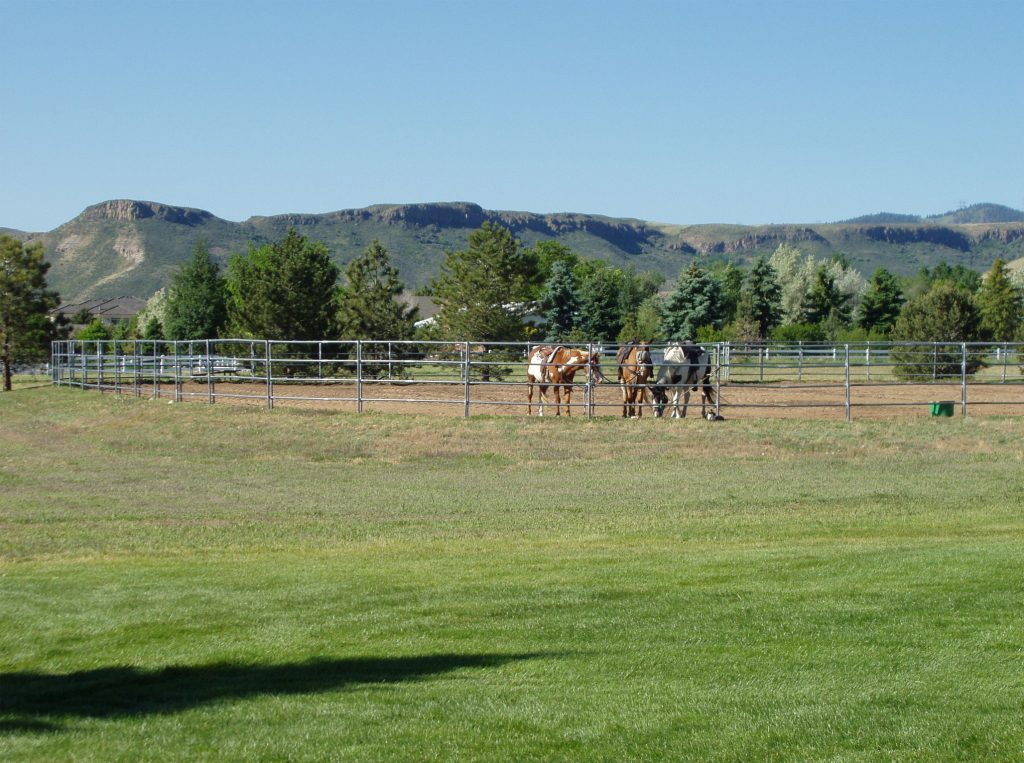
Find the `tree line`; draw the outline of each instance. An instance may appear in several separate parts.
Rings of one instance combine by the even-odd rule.
[[[417,328],[418,311],[398,298],[405,288],[386,248],[376,240],[342,270],[332,261],[327,247],[290,229],[283,239],[231,255],[223,272],[203,242],[196,243],[191,260],[179,268],[136,319],[111,326],[95,319],[75,334],[82,339],[200,339],[228,337],[286,340],[354,339],[479,341],[616,342],[635,337],[652,340],[737,341],[1024,341],[1024,281],[998,259],[984,275],[959,265],[924,268],[912,277],[899,277],[881,267],[867,280],[840,254],[821,261],[786,243],[745,270],[732,263],[696,259],[666,288],[664,276],[583,258],[559,241],[545,241],[526,247],[503,226],[487,223],[469,234],[465,250],[447,252],[436,277],[421,291],[441,306],[435,321]],[[0,349],[7,377],[13,361],[45,356],[49,339],[59,337],[66,327],[44,318],[59,302],[56,294],[46,289],[42,246],[1,237],[0,250]]]

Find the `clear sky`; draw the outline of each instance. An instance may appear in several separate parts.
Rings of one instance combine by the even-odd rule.
[[[724,2],[436,0],[237,2],[229,0],[0,0],[0,225],[34,232],[52,229],[100,200],[130,198],[201,208],[230,220],[292,212],[316,213],[386,203],[473,201],[489,209],[601,214],[677,223],[825,222],[881,211],[934,214],[984,200],[1024,209],[1024,3],[1017,0]]]

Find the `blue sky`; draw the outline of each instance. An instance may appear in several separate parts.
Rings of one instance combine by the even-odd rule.
[[[1024,208],[1024,2],[968,2],[661,2],[406,1],[352,2],[0,0],[0,169],[0,226],[36,231],[52,229],[98,201],[131,198],[202,208],[228,220],[291,212],[315,213],[385,203],[473,201],[489,209],[587,213],[679,223],[823,222],[880,211],[933,214],[983,200]]]

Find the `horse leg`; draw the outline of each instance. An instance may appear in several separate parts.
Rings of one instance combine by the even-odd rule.
[[[565,402],[566,408],[566,415],[571,417],[571,401],[572,385],[570,384],[564,387]]]
[[[534,385],[532,380],[528,380],[528,388],[527,392],[528,402],[528,417],[532,415],[532,405],[533,391]]]

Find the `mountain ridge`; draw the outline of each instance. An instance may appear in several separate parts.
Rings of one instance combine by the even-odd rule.
[[[232,253],[282,238],[290,226],[312,239],[325,242],[340,267],[361,253],[375,237],[387,247],[405,283],[415,289],[435,276],[446,252],[464,248],[468,234],[486,222],[507,226],[525,246],[544,240],[559,240],[585,257],[597,257],[617,266],[657,271],[672,279],[692,261],[729,260],[745,266],[785,242],[819,258],[840,253],[867,276],[879,265],[903,275],[942,261],[983,270],[998,256],[1009,261],[1024,256],[1024,212],[993,204],[980,204],[929,217],[880,213],[835,223],[750,225],[720,224],[675,224],[570,212],[544,214],[521,211],[488,210],[473,202],[386,204],[314,214],[292,213],[253,217],[234,223],[205,210],[150,201],[115,199],[91,205],[76,217],[48,232],[34,234],[3,227],[0,231],[25,240],[42,240],[51,269],[50,282],[67,301],[130,294],[147,297],[167,283],[175,270],[190,258],[196,241],[202,239],[222,265]]]

